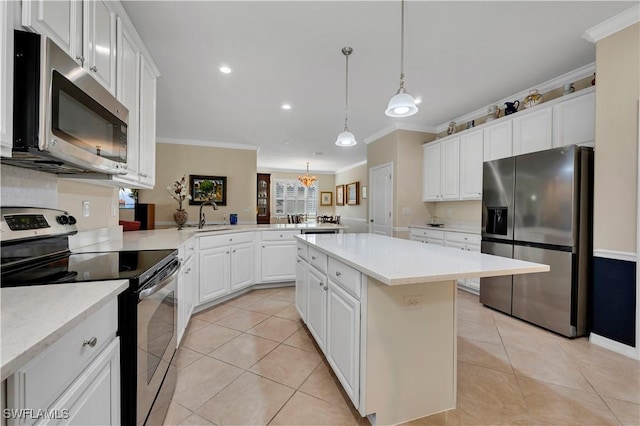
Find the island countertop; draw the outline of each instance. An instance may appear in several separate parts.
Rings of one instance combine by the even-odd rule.
[[[353,234],[307,235],[296,235],[296,237],[328,255],[333,257],[383,283],[391,286],[453,280],[462,278],[485,277],[550,271],[550,267],[547,265],[456,249],[437,245],[373,234],[355,233]]]

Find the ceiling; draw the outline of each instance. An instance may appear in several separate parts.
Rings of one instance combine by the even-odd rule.
[[[161,72],[157,85],[157,135],[159,139],[235,147],[258,147],[258,170],[303,170],[310,161],[311,173],[334,172],[366,160],[366,140],[392,126],[427,130],[595,61],[595,45],[582,38],[583,32],[637,3],[606,1],[495,1],[406,1],[405,6],[405,88],[411,95],[424,99],[416,116],[392,119],[384,115],[386,104],[399,87],[400,59],[400,1],[124,1],[123,5]],[[334,143],[345,124],[345,58],[340,50],[346,45],[354,48],[349,60],[349,126],[359,143],[353,148],[338,148]],[[232,68],[232,74],[222,74],[218,69],[223,64]],[[290,110],[281,109],[283,102],[292,105]]]

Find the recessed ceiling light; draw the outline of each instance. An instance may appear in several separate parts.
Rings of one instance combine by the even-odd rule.
[[[414,100],[415,104],[420,104],[422,101],[422,99],[418,97],[419,98],[415,98]]]
[[[282,107],[282,109],[286,110],[290,110],[292,108],[291,105],[287,104],[283,104]]]
[[[219,69],[221,73],[228,74],[232,72],[231,68],[227,66],[221,66]]]

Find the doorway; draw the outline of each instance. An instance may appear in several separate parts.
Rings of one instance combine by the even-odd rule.
[[[393,219],[392,213],[393,191],[393,163],[389,162],[369,169],[369,186],[370,190],[369,207],[369,233],[392,236],[392,229]]]

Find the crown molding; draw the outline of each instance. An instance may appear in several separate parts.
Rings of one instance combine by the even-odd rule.
[[[302,174],[306,173],[306,169],[287,169],[267,168],[263,168],[261,167],[257,169],[257,173],[285,173],[298,174]],[[309,175],[332,175],[336,173],[332,171],[317,171],[309,170]]]
[[[360,166],[365,165],[367,164],[367,160],[365,160],[343,168],[341,169],[339,169],[334,172],[335,174],[342,173]]]
[[[255,145],[234,143],[219,142],[209,141],[195,140],[183,139],[175,139],[169,138],[157,137],[156,140],[157,143],[168,144],[185,145],[198,146],[233,149],[252,150],[258,151],[260,147]]]
[[[500,100],[498,100],[476,110],[451,120],[457,123],[458,125],[487,115],[487,109],[489,105],[504,105],[505,102],[515,99],[523,99],[528,95],[530,90],[537,89],[540,93],[544,93],[562,86],[567,83],[571,83],[594,74],[596,67],[595,61],[579,68],[539,84],[515,94],[509,96]],[[440,124],[436,128],[436,134],[448,130],[449,122]]]
[[[582,36],[582,38],[592,43],[596,43],[601,40],[633,24],[640,22],[640,4],[637,4],[632,7],[610,18],[605,21],[586,30]]]
[[[399,123],[394,123],[378,131],[369,136],[364,139],[365,144],[369,144],[376,141],[385,136],[397,130],[403,130],[420,132],[431,133],[436,133],[436,128],[433,126],[421,124],[407,123]]]

